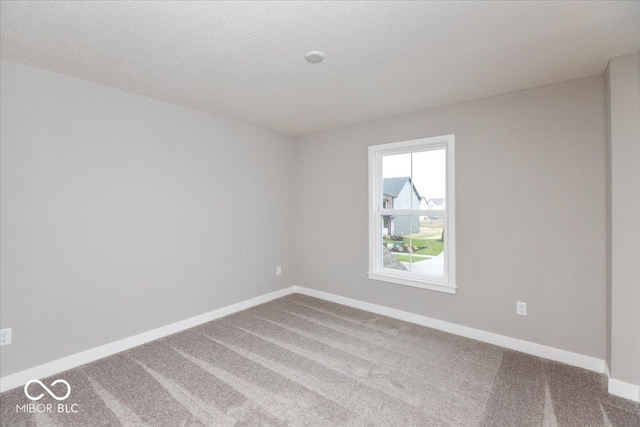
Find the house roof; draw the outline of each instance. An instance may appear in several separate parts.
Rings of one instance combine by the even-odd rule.
[[[394,198],[398,196],[404,187],[407,181],[410,180],[410,177],[397,177],[393,178],[383,178],[383,193],[390,196],[394,197]]]
[[[395,198],[398,196],[404,187],[407,181],[411,182],[411,177],[395,177],[393,178],[383,178],[383,194],[391,196]],[[413,188],[416,194],[420,199],[420,195],[414,185]]]
[[[427,201],[427,202],[431,202],[436,205],[440,206],[444,204],[445,199],[443,198],[432,198]]]

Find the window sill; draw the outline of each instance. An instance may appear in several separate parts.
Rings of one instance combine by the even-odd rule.
[[[369,272],[368,275],[369,279],[393,283],[424,289],[442,292],[450,294],[456,294],[457,287],[453,284],[444,284],[427,280],[414,280],[400,277],[393,275],[376,272],[376,273]]]

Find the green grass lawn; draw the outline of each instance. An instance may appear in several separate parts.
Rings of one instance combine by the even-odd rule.
[[[393,253],[393,254],[398,261],[403,262],[411,262],[413,263],[423,261],[431,258],[427,257],[415,257],[411,258],[408,254],[403,254]]]
[[[429,255],[434,256],[438,255],[443,252],[444,248],[444,242],[440,241],[436,239],[413,239],[411,243],[414,246],[423,247],[415,253],[423,255]],[[401,243],[394,241],[388,239],[384,239],[384,244],[391,243]],[[409,246],[409,238],[404,238],[404,243]]]
[[[423,239],[425,240],[417,239],[413,239],[412,242],[413,246],[424,247],[426,248],[418,250],[416,253],[424,255],[431,255],[436,256],[443,252],[444,248],[444,242],[434,239]]]

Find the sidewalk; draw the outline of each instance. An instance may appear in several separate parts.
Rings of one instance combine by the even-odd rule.
[[[406,262],[401,262],[402,265],[409,271],[416,274],[440,277],[444,277],[444,251],[440,255],[434,256],[429,259],[412,263]]]

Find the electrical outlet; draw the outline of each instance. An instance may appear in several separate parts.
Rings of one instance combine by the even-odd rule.
[[[11,328],[7,328],[7,329],[0,330],[0,346],[11,344],[11,340],[12,332]]]
[[[282,274],[282,270],[281,266],[277,266],[276,269],[276,275],[280,275]]]
[[[516,314],[524,316],[528,315],[527,314],[527,306],[526,302],[519,302],[519,300],[516,304]]]

